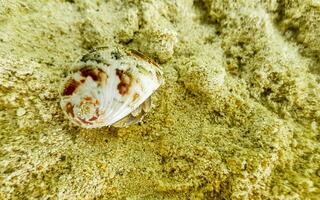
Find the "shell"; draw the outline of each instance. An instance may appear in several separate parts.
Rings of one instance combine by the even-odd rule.
[[[61,100],[60,104],[64,112],[73,123],[85,128],[96,128],[106,126],[111,126],[124,127],[140,121],[143,117],[151,108],[151,101],[150,97],[159,87],[163,82],[161,69],[156,63],[139,52],[118,47],[113,48],[109,47],[104,47],[95,50],[85,55],[76,63],[74,68],[66,79],[62,86],[61,93]]]

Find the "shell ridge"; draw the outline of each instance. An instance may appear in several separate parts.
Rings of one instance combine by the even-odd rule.
[[[115,97],[114,92],[107,92],[110,91],[114,91],[115,87],[117,84],[116,80],[112,74],[114,70],[113,68],[109,68],[108,71],[111,77],[107,86],[105,89],[106,97],[107,98],[105,108],[105,116],[104,121],[108,124],[106,125],[111,125],[110,119],[112,119],[112,116],[115,111],[114,110],[119,108],[116,107],[112,105],[114,105]]]
[[[147,91],[144,91],[144,95],[142,95],[143,97],[136,101],[131,104],[128,104],[128,105],[131,109],[131,110],[135,111],[140,106],[144,103],[144,101],[148,99],[153,92],[153,91],[157,89],[158,87],[155,88]],[[129,112],[128,114],[124,112],[121,113],[117,115],[122,116],[119,120],[120,120],[129,114],[131,113]],[[128,98],[129,102],[130,101],[132,100]]]
[[[115,113],[114,117],[114,121],[116,122],[120,120],[126,116],[130,114],[130,110],[134,110],[138,108],[152,93],[152,90],[147,91],[143,91],[143,88],[139,88],[138,85],[136,85],[132,84],[134,85],[131,88],[130,93],[125,96],[126,97],[126,101],[124,102],[122,107],[120,108],[119,109],[117,113]],[[137,69],[130,68],[133,70],[131,72],[133,76],[133,82],[138,80],[142,82],[143,78]],[[134,94],[135,92],[139,93],[141,95],[140,99],[137,100],[139,101],[135,101],[132,103],[128,103],[132,101],[132,99],[128,97],[135,95]],[[155,86],[152,80],[151,81],[148,75],[149,86],[147,83],[144,85],[148,86],[156,87],[157,89],[157,86]]]
[[[110,110],[107,115],[106,117],[109,124],[112,124],[112,120],[117,114],[121,108],[121,105],[118,103],[122,101],[122,99],[120,98],[118,98],[116,91],[118,91],[117,89],[117,85],[118,85],[120,81],[119,82],[117,78],[114,78],[117,76],[115,76],[117,63],[113,63],[111,68],[110,69],[110,74],[112,78],[112,82],[107,89],[108,90],[113,92],[110,92],[109,103]],[[115,110],[117,111],[114,111]]]
[[[118,121],[129,114],[130,114],[130,110],[132,110],[128,107],[130,99],[131,98],[127,98],[132,95],[132,87],[130,87],[127,94],[123,95],[122,95],[118,92],[117,92],[115,96],[117,96],[119,100],[124,100],[123,104],[119,107],[116,113],[114,113],[113,118],[113,123]],[[132,72],[132,80],[134,76],[134,75]],[[128,69],[125,70],[128,71]],[[120,84],[120,79],[119,82]],[[119,90],[115,90],[117,91]]]
[[[131,96],[133,87],[131,86],[128,91],[130,93],[128,93],[124,95],[119,94],[118,88],[117,87],[121,80],[118,76],[114,76],[116,77],[115,80],[117,80],[117,85],[113,91],[115,91],[114,94],[116,95],[114,95],[117,100],[118,101],[122,102],[122,106],[118,107],[116,112],[111,116],[109,117],[113,119],[112,121],[113,123],[123,118],[122,114],[123,115],[127,116],[126,115],[130,114],[130,108],[127,107],[128,103],[130,100],[129,96]],[[114,71],[111,73],[115,73],[115,75],[116,75],[116,70],[120,70],[125,72],[129,72],[130,71],[132,77],[131,78],[131,82],[133,82],[135,78],[134,79],[135,75],[134,70],[132,72],[132,68],[129,66],[133,66],[133,63],[127,58],[122,58],[120,64],[122,65],[117,65],[116,61],[120,62],[118,60],[114,61],[116,63],[113,65]],[[119,66],[120,67],[115,67],[115,66]]]

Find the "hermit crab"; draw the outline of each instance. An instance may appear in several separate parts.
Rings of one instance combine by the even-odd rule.
[[[97,128],[105,126],[125,127],[131,124],[139,122],[151,108],[151,96],[159,87],[163,82],[161,69],[153,60],[145,56],[136,50],[126,49],[122,47],[102,47],[90,52],[79,59],[64,82],[60,91],[61,99],[60,104],[64,112],[71,121],[75,124],[85,128]]]

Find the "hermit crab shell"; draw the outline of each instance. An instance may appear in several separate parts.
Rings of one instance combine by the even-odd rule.
[[[85,55],[78,61],[62,86],[61,93],[61,106],[64,112],[73,123],[85,128],[96,128],[106,126],[127,126],[133,123],[140,121],[144,115],[151,107],[150,97],[154,92],[162,83],[162,73],[158,65],[153,61],[135,50],[129,50],[117,47],[113,48],[109,47],[103,47],[96,50]]]

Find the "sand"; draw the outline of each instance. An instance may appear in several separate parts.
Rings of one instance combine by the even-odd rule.
[[[194,0],[139,0],[0,0],[0,199],[304,199],[319,199],[320,195],[320,31],[320,3],[316,0],[259,1],[249,0]],[[144,118],[143,123],[124,128],[82,129],[71,124],[63,114],[59,105],[59,90],[61,82],[77,58],[93,48],[109,45],[121,45],[138,50],[160,63],[163,68],[165,83],[153,96],[154,109]]]

